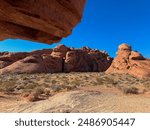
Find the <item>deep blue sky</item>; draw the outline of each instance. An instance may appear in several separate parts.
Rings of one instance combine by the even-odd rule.
[[[106,50],[111,56],[115,56],[115,54],[117,50],[118,45],[124,42],[128,43],[128,44],[132,45],[133,49],[136,50],[140,51],[143,55],[150,58],[150,1],[148,0],[87,0],[84,16],[81,23],[74,29],[72,34],[68,37],[63,39],[60,43],[61,43],[78,48],[84,46],[88,46],[92,48],[97,48],[101,50]],[[30,51],[38,49],[46,48],[50,48],[55,46],[37,43],[31,43],[30,41],[16,40],[7,40],[0,42],[0,51]]]

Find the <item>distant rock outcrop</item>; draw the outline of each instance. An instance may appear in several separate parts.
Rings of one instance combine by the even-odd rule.
[[[144,77],[150,77],[150,59],[147,59],[143,57],[140,53],[136,51],[132,51],[132,50],[131,46],[130,46],[126,44],[121,44],[119,47],[117,54],[117,56],[114,60],[112,64],[106,72],[107,73],[125,73],[133,75],[137,77],[143,78]]]
[[[112,59],[106,52],[97,50],[93,50],[87,47],[81,48],[82,49],[77,49],[69,48],[64,45],[59,45],[53,49],[47,49],[35,51],[27,53],[20,52],[18,53],[12,53],[6,52],[0,53],[0,72],[1,74],[12,73],[49,73],[68,72],[103,72],[108,69],[112,62]]]
[[[19,52],[20,53],[15,53],[3,52],[5,53],[1,53],[0,58],[0,69],[6,67],[11,64],[17,61],[26,57],[27,55],[27,53],[23,53]]]
[[[44,72],[42,73],[46,72],[45,65],[44,67],[43,61],[41,57],[42,56],[36,55],[32,55],[34,56],[28,56],[23,59],[19,60],[15,62],[10,65],[9,65],[6,67],[2,69],[0,69],[0,70],[3,74],[10,73],[20,73],[18,74],[23,73],[40,73]]]
[[[0,0],[0,40],[2,40],[10,38],[16,39],[17,38],[29,40],[46,43],[50,44],[56,42],[60,41],[62,38],[67,36],[71,34],[73,28],[81,21],[84,8],[84,7],[86,0]]]
[[[108,54],[104,52],[97,50],[87,49],[89,50],[80,49],[82,50],[72,50],[67,52],[65,60],[65,71],[68,72],[72,71],[81,72],[103,72],[108,69],[108,68],[111,64],[112,62],[112,58],[110,58]]]

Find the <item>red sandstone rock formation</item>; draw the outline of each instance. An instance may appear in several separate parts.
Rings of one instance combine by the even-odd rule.
[[[0,40],[2,40],[10,38],[16,39],[17,38],[24,39],[41,42],[50,44],[56,42],[60,41],[62,38],[67,36],[71,34],[72,29],[81,21],[83,11],[86,0],[0,0]]]
[[[18,73],[16,74],[25,73],[46,73],[46,69],[43,63],[42,59],[39,55],[35,55],[33,56],[28,56],[25,58],[21,60],[19,60],[6,67],[2,69],[0,69],[0,71],[2,74],[11,73]]]
[[[111,64],[112,62],[112,58],[110,58],[108,54],[100,51],[98,50],[93,50],[89,48],[88,48],[85,47],[80,50],[72,50],[67,52],[65,60],[65,71],[68,72],[72,71],[81,72],[102,72],[106,71]]]
[[[123,45],[120,45],[117,53],[117,57],[114,60],[112,64],[106,72],[107,73],[125,73],[133,75],[137,77],[143,78],[144,77],[150,77],[150,60],[143,57],[139,52],[133,51],[132,50],[131,46],[130,46],[126,44],[121,44]]]
[[[50,55],[46,55],[44,56],[43,57],[43,63],[45,66],[47,74],[48,73],[55,73],[62,72],[62,68],[63,62],[61,57],[54,57]]]
[[[32,52],[28,53],[1,53],[0,58],[0,73],[4,74],[9,73],[48,73],[67,72],[102,72],[106,70],[111,65],[112,61],[112,60],[106,52],[104,52],[97,50],[93,50],[89,48],[85,47],[81,49],[77,49],[69,48],[64,45],[58,45],[57,47],[52,50],[53,49],[46,49]]]
[[[59,45],[53,49],[52,54],[51,52],[51,56],[56,57],[63,58],[67,55],[65,54],[71,49],[69,48],[64,45],[60,45],[62,44]]]
[[[22,52],[18,53],[9,53],[5,52],[7,53],[2,53],[4,54],[0,56],[0,69],[5,67],[13,63],[14,62],[15,62],[26,57],[27,55],[27,53],[20,53]]]
[[[65,71],[68,72],[92,72],[98,71],[97,67],[98,68],[96,61],[91,59],[89,55],[83,51],[79,50],[71,50],[73,51],[68,51],[66,55],[65,64]]]
[[[92,50],[90,50],[88,54],[90,55],[91,59],[92,60],[96,60],[96,61],[98,65],[98,70],[99,72],[103,72],[107,70],[110,66],[112,62],[113,59],[110,57],[106,51]]]
[[[35,55],[33,54],[40,55],[50,55],[51,54],[53,50],[51,49],[44,49],[42,50],[36,50],[29,53],[28,55]]]

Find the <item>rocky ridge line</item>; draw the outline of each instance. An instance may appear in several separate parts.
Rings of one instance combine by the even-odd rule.
[[[2,74],[15,73],[30,73],[28,74],[35,73],[49,73],[70,72],[103,72],[107,70],[111,64],[112,62],[112,58],[104,51],[94,50],[87,47],[84,47],[80,49],[69,48],[64,45],[59,45],[53,49],[47,49],[34,51],[29,53],[25,52],[13,53],[6,52],[0,53],[0,73]]]

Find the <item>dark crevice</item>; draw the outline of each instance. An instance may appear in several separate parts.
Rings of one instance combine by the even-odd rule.
[[[65,60],[66,59],[62,58],[62,72],[65,72]]]

